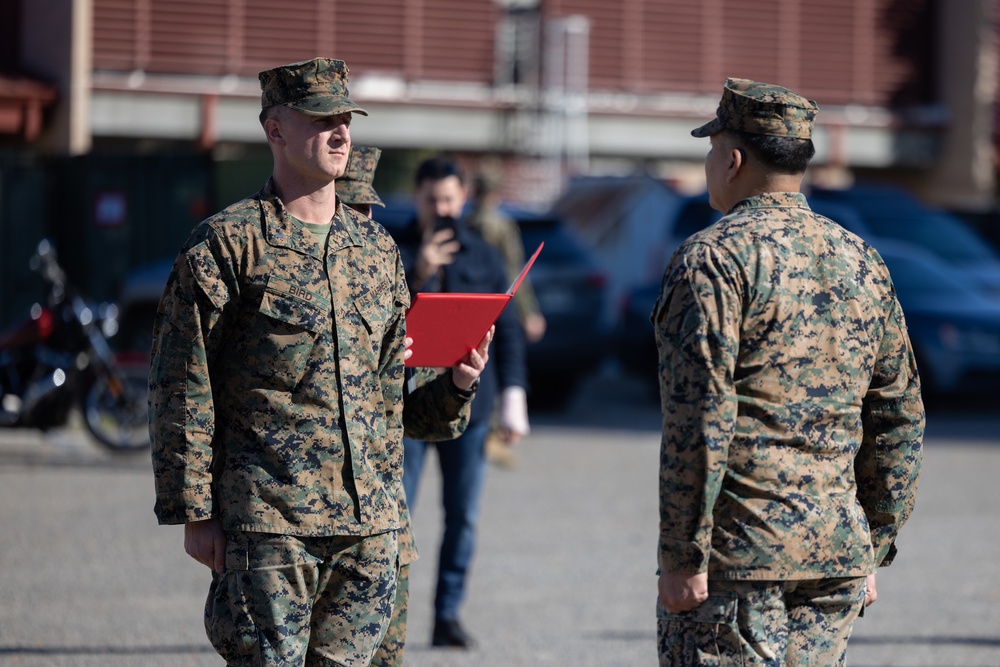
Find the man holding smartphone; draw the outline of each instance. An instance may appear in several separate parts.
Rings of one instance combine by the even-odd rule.
[[[506,309],[498,319],[491,349],[491,361],[482,372],[468,427],[461,437],[437,444],[404,437],[404,466],[403,483],[408,504],[414,509],[418,499],[418,485],[425,455],[429,448],[436,447],[442,475],[442,499],[445,511],[445,528],[440,551],[435,602],[435,622],[432,640],[434,646],[470,648],[475,644],[458,621],[458,611],[464,595],[465,581],[473,553],[479,496],[486,470],[485,441],[499,395],[502,436],[511,444],[528,433],[524,336],[514,309]],[[461,223],[467,193],[464,178],[456,163],[445,155],[423,161],[416,173],[417,216],[408,230],[397,239],[410,293],[423,292],[504,293],[509,286],[508,272],[498,252]]]

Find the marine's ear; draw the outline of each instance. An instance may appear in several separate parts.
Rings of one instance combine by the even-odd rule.
[[[264,130],[268,143],[277,146],[283,146],[285,143],[282,132],[280,120],[276,116],[271,116],[264,121]]]
[[[727,167],[727,183],[730,183],[734,180],[746,163],[746,153],[744,149],[740,147],[732,147],[729,152],[729,163]]]

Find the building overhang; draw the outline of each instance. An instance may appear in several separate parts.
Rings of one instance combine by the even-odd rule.
[[[714,115],[718,98],[681,94],[646,96],[591,92],[585,100],[540,96],[529,91],[442,82],[407,83],[388,77],[364,77],[351,84],[351,97],[371,113],[351,125],[352,137],[358,145],[377,145],[384,149],[437,149],[546,155],[536,144],[547,139],[539,126],[555,122],[560,132],[584,132],[583,142],[590,156],[646,159],[701,160],[708,148],[705,141],[690,137],[690,130]],[[258,81],[235,77],[187,77],[97,72],[93,79],[91,119],[93,138],[143,138],[196,141],[208,146],[220,143],[265,143],[257,117],[260,109]],[[878,107],[824,107],[814,134],[818,161],[846,167],[927,167],[939,157],[939,135],[947,120],[940,108],[932,107],[904,116]]]

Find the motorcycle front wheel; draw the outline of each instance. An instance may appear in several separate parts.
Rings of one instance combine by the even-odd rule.
[[[102,375],[94,380],[84,395],[82,409],[86,428],[94,438],[109,450],[123,452],[142,450],[149,446],[147,387],[147,376],[143,369],[120,369],[113,375]]]

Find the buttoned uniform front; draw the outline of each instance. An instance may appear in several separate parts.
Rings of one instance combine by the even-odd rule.
[[[261,122],[275,161],[273,177],[260,192],[199,224],[181,251],[164,293],[155,323],[150,392],[157,516],[162,523],[185,523],[185,551],[213,569],[205,612],[206,634],[229,665],[368,665],[389,624],[397,578],[405,311],[409,300],[397,248],[382,228],[343,206],[334,194],[334,179],[343,173],[349,150],[351,113],[365,113],[348,98],[346,63],[326,57],[261,71]]]
[[[261,192],[226,209],[197,226],[179,255],[160,304],[155,330],[150,386],[152,449],[157,495],[155,510],[160,523],[184,523],[218,516],[226,531],[250,531],[304,536],[373,535],[400,527],[396,488],[402,469],[402,395],[405,310],[410,301],[396,244],[381,227],[338,203],[326,249],[287,213],[269,181]]]

